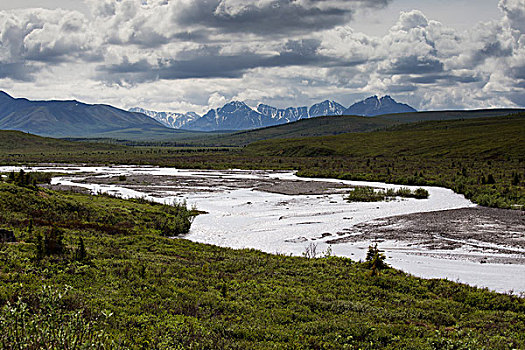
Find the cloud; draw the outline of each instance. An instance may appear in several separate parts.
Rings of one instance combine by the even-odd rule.
[[[39,63],[56,64],[75,60],[93,60],[97,55],[94,45],[94,38],[91,34],[91,29],[84,15],[75,11],[32,9],[30,10],[0,11],[0,68],[3,77],[9,77],[16,80],[29,80],[35,72],[45,66]]]
[[[183,25],[200,25],[214,28],[222,32],[249,32],[258,35],[281,35],[285,36],[295,33],[302,33],[306,30],[315,31],[332,28],[348,22],[357,8],[368,7],[385,7],[391,0],[372,0],[350,1],[328,0],[212,0],[210,1],[178,1],[174,6],[180,7],[175,16],[177,22]]]
[[[101,65],[97,68],[100,73],[100,77],[110,82],[124,83],[136,83],[161,79],[172,80],[202,78],[240,78],[249,70],[259,68],[287,67],[294,66],[315,66],[319,65],[334,66],[341,66],[348,65],[348,63],[319,53],[320,41],[315,39],[303,39],[299,40],[287,40],[269,53],[259,53],[251,47],[240,47],[236,50],[231,48],[225,52],[223,46],[203,45],[191,50],[185,50],[175,53],[174,57],[159,57],[149,61],[143,58],[133,62],[125,55],[119,63]]]
[[[232,40],[228,37],[235,33],[242,34],[237,40],[269,37],[272,40],[321,31],[348,23],[357,9],[384,7],[392,0],[185,0],[86,0],[88,4],[100,33],[108,43],[118,45],[132,44],[147,48],[157,48],[176,40],[183,40],[197,43]]]
[[[401,74],[415,74],[436,73],[444,71],[444,64],[437,59],[430,57],[424,57],[413,55],[397,58],[386,63],[386,67],[380,70],[381,73],[390,75]]]
[[[510,27],[516,30],[522,35],[525,31],[525,0],[500,0],[498,6],[503,12],[505,16],[506,21],[509,23]]]
[[[220,94],[216,92],[212,93],[214,94],[211,94],[208,100],[208,105],[210,109],[220,108],[221,107],[225,104],[226,104],[227,100],[225,97]]]
[[[0,62],[0,78],[10,78],[15,80],[24,81],[33,81],[35,78],[34,73],[38,71],[38,68],[28,65],[24,63],[17,62],[13,63],[4,63]]]
[[[358,9],[386,7],[390,0],[84,0],[89,6],[91,15],[74,11],[33,9],[0,12],[0,82],[17,82],[26,88],[30,82],[49,87],[57,81],[80,90],[87,96],[103,91],[116,101],[127,104],[135,98],[144,101],[151,99],[158,106],[162,98],[152,93],[162,94],[169,90],[166,106],[199,106],[203,109],[235,97],[257,103],[257,96],[279,106],[304,105],[335,96],[347,105],[369,94],[396,94],[395,98],[413,103],[418,109],[461,106],[465,108],[522,104],[525,85],[525,0],[499,0],[500,18],[477,25],[466,31],[458,31],[432,19],[432,15],[416,10],[401,12],[397,21],[383,37],[372,36],[352,30],[352,19]],[[127,96],[120,101],[117,91]]]

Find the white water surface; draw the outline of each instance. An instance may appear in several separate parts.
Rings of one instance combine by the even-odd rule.
[[[255,171],[184,170],[170,168],[116,166],[112,167],[47,167],[23,168],[27,171],[41,171],[71,173],[87,173],[98,176],[133,175],[181,176],[203,179],[203,186],[194,186],[191,191],[182,193],[166,191],[160,192],[158,184],[153,195],[148,194],[147,189],[138,190],[115,185],[85,184],[79,182],[83,175],[55,177],[52,184],[73,185],[87,188],[95,193],[106,192],[125,197],[143,197],[167,204],[185,200],[187,204],[208,213],[196,217],[190,232],[185,238],[193,241],[240,249],[252,248],[271,253],[301,255],[314,243],[320,256],[329,249],[335,255],[349,257],[355,260],[364,259],[370,242],[344,243],[329,246],[325,241],[358,233],[354,225],[392,216],[460,208],[475,207],[472,202],[448,189],[433,187],[423,187],[431,193],[428,199],[406,199],[387,202],[363,203],[347,203],[342,194],[320,195],[287,195],[264,192],[249,188],[216,187],[212,188],[205,186],[207,178],[218,178],[242,182],[247,179],[277,179],[301,181],[319,181],[378,187],[384,189],[406,187],[413,189],[421,187],[395,185],[382,183],[328,179],[298,178],[293,172]],[[439,251],[433,251],[433,257],[418,253],[414,246],[408,247],[411,242],[386,241],[379,243],[379,248],[385,251],[389,265],[417,276],[427,278],[445,278],[502,292],[511,291],[525,294],[525,278],[516,278],[525,275],[525,265],[513,264],[482,264],[463,259],[454,260],[446,257],[439,258]],[[21,167],[0,167],[1,172],[18,171]]]

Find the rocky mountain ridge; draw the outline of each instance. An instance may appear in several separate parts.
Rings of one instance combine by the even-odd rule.
[[[288,123],[303,119],[324,116],[350,115],[371,116],[394,113],[415,112],[416,110],[405,104],[398,103],[388,95],[380,98],[374,96],[358,102],[347,108],[334,101],[328,100],[310,106],[290,107],[281,109],[261,103],[254,110],[242,101],[232,101],[219,108],[210,110],[201,117],[192,112],[183,114],[184,113],[155,112],[136,107],[129,110],[135,112],[141,112],[157,120],[167,126],[195,131],[210,131],[245,130]]]

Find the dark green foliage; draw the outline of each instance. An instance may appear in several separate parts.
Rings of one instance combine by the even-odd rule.
[[[83,308],[71,308],[67,303],[71,288],[66,286],[64,290],[57,290],[45,285],[40,292],[32,297],[30,304],[20,298],[14,302],[9,301],[0,309],[0,348],[5,349],[98,349],[116,348],[116,344],[110,341],[108,336],[102,327],[105,323],[105,317],[95,318],[91,320],[86,316],[87,310]]]
[[[82,237],[79,237],[79,240],[78,245],[75,251],[75,259],[78,261],[82,261],[86,259],[87,257],[87,250],[86,252],[84,241]]]
[[[370,187],[357,187],[349,191],[345,199],[350,202],[372,202],[381,201],[385,200],[386,196],[386,192],[382,191],[376,191]]]
[[[389,189],[387,191],[381,190],[375,190],[370,187],[356,187],[351,190],[345,198],[348,202],[370,202],[387,201],[395,199],[397,197],[405,198],[409,198],[424,199],[429,197],[428,191],[422,188],[419,188],[413,191],[408,188],[401,188],[397,190]]]
[[[44,242],[42,234],[39,231],[36,236],[36,258],[38,261],[42,260],[45,254],[44,251]]]
[[[60,255],[65,253],[65,248],[63,240],[63,231],[54,226],[45,232],[43,243],[43,251],[45,255]]]
[[[422,280],[385,267],[379,251],[372,251],[370,265],[356,263],[348,259],[326,256],[313,259],[267,254],[253,250],[234,250],[163,237],[151,218],[168,215],[166,206],[145,201],[129,201],[116,198],[31,190],[4,183],[0,188],[1,216],[21,236],[18,243],[7,244],[3,250],[7,259],[0,259],[0,339],[8,350],[20,345],[17,336],[30,347],[39,342],[51,348],[65,348],[64,343],[83,338],[76,348],[90,348],[81,344],[90,343],[92,347],[146,349],[429,349],[441,348],[510,349],[525,347],[525,300],[516,296],[499,294],[443,280]],[[58,227],[63,233],[62,243],[68,251],[79,250],[81,237],[90,261],[45,255],[38,261],[34,245],[39,233],[43,234],[53,228],[43,218],[53,216],[46,211],[56,211],[65,217],[80,218],[75,221],[60,221]],[[100,220],[104,217],[130,220],[129,225],[119,226],[118,232],[88,220],[89,216]],[[31,236],[27,232],[29,218],[36,213]],[[370,278],[373,265],[378,274]],[[49,208],[41,205],[41,201],[52,204]]]
[[[426,190],[422,188],[419,188],[414,191],[414,198],[418,199],[422,199],[430,197],[429,196],[429,192]]]
[[[4,229],[0,228],[0,242],[16,242],[16,238],[13,231],[8,229]]]
[[[373,276],[378,276],[380,272],[379,271],[383,270],[390,267],[385,262],[386,258],[383,252],[377,247],[377,243],[373,246],[369,246],[366,257],[365,261],[365,265],[370,268],[371,272],[369,273]]]
[[[511,184],[514,186],[518,186],[520,182],[520,177],[519,172],[518,174],[517,172],[513,174],[513,176]]]
[[[127,233],[131,227],[137,233],[147,230],[154,229],[160,234],[168,236],[178,236],[188,232],[193,217],[196,213],[188,211],[183,204],[177,205],[166,205],[137,200],[124,202],[126,205],[122,206],[120,200],[107,195],[100,195],[102,205],[94,205],[91,197],[72,193],[58,196],[56,192],[39,189],[29,189],[9,184],[0,184],[0,224],[7,224],[26,228],[31,219],[37,225],[43,225],[50,228],[54,226],[57,230],[64,229],[96,229],[112,234]],[[50,241],[57,232],[41,232],[44,236],[48,234]],[[145,220],[138,219],[139,215],[144,215]]]
[[[42,184],[43,183],[47,184],[51,182],[51,179],[53,175],[52,173],[28,173],[21,169],[18,173],[10,172],[8,177],[8,181],[22,187],[34,187],[38,184]]]

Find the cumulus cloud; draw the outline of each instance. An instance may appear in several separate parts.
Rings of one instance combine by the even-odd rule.
[[[183,0],[178,2],[175,6],[180,7],[175,16],[176,20],[183,25],[193,25],[198,24],[228,32],[250,32],[258,35],[271,33],[276,34],[288,35],[306,30],[318,30],[331,28],[348,22],[357,8],[368,7],[379,7],[386,6],[391,0],[253,0],[233,0],[187,1]]]
[[[508,22],[512,28],[519,32],[520,35],[524,35],[522,34],[525,33],[525,0],[500,0],[499,4],[499,8],[504,12],[505,18]]]
[[[352,18],[358,9],[385,7],[391,0],[84,0],[89,6],[91,15],[73,11],[36,9],[11,11],[0,11],[0,80],[26,82],[37,81],[44,86],[51,73],[64,75],[61,80],[87,78],[101,90],[113,89],[125,94],[129,91],[142,91],[132,96],[146,96],[158,102],[150,93],[154,84],[164,87],[159,92],[170,91],[170,105],[174,104],[172,96],[178,96],[177,106],[215,106],[232,98],[246,99],[256,104],[257,96],[286,108],[287,104],[305,105],[320,99],[339,97],[345,105],[369,94],[391,94],[420,108],[483,107],[525,105],[525,0],[499,0],[500,18],[476,25],[471,30],[458,31],[417,10],[401,12],[397,21],[383,37],[372,36],[352,30]],[[84,70],[77,76],[71,78],[72,64]]]
[[[76,60],[92,60],[99,56],[95,47],[95,40],[85,16],[78,12],[74,11],[35,9],[30,10],[8,11],[0,11],[0,71],[2,76],[20,80],[28,80],[44,65],[40,63],[53,64]]]

